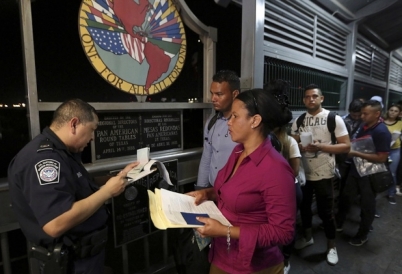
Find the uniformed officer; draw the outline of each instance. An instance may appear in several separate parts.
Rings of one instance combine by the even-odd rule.
[[[61,104],[55,111],[50,127],[46,127],[41,134],[37,136],[21,150],[11,162],[8,171],[8,178],[12,205],[15,211],[22,230],[27,239],[33,246],[33,258],[40,259],[41,273],[103,273],[104,257],[105,252],[104,247],[107,236],[106,223],[108,216],[104,203],[109,199],[118,195],[125,190],[125,177],[130,169],[134,168],[139,163],[132,163],[128,165],[116,176],[109,179],[99,190],[82,164],[81,159],[81,152],[93,138],[98,122],[98,117],[94,108],[87,103],[79,99],[72,99]],[[61,264],[64,260],[59,256],[70,252],[68,267]],[[64,251],[57,248],[63,243],[71,247]],[[59,263],[61,269],[52,270]]]

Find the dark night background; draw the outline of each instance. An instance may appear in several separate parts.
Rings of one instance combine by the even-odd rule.
[[[32,11],[38,98],[43,102],[61,102],[69,98],[78,97],[90,102],[125,102],[136,101],[136,97],[116,89],[100,77],[87,59],[80,43],[78,28],[78,14],[82,0],[55,1],[43,0],[32,0]],[[2,36],[0,46],[0,103],[9,105],[26,102],[25,95],[24,71],[18,1],[13,0],[0,0],[0,32]],[[189,7],[204,25],[218,28],[218,35],[216,69],[231,69],[240,74],[241,14],[241,7],[231,4],[226,8],[220,7],[212,0],[186,0]],[[186,102],[188,98],[196,98],[202,101],[202,44],[198,42],[198,35],[186,27],[187,47],[187,54],[184,67],[178,79],[166,90],[161,93],[148,98],[152,102],[159,102],[161,97]],[[14,155],[29,141],[27,112],[25,108],[10,108],[0,108],[0,178],[6,178],[8,164]],[[183,110],[184,149],[202,146],[202,109]],[[24,238],[19,229],[8,232],[10,247],[10,258],[18,258],[12,264],[12,273],[28,273]],[[130,273],[143,269],[145,259],[141,240],[128,246],[130,257],[134,259],[130,266]],[[106,264],[114,267],[114,273],[121,273],[121,251],[110,246]],[[41,128],[49,124],[52,112],[40,112]],[[160,249],[161,237],[160,233],[150,237],[150,245]],[[162,261],[161,254],[154,252],[150,259],[151,264]],[[196,66],[191,64],[193,56],[198,56]],[[16,239],[21,239],[20,243],[15,244]],[[3,274],[3,267],[0,267],[0,274]],[[111,246],[114,241],[109,241]],[[83,159],[86,163],[89,159]]]
[[[86,58],[79,39],[78,26],[78,12],[81,4],[81,0],[57,1],[36,0],[32,2],[32,17],[33,23],[38,96],[41,101],[58,102],[73,97],[79,97],[88,101],[120,102],[135,101],[135,96],[126,93],[118,90],[101,78]],[[0,43],[1,61],[0,103],[17,103],[22,102],[25,94],[23,72],[23,66],[18,6],[15,0],[2,0],[0,7],[0,27],[5,43]],[[224,68],[231,69],[240,73],[241,8],[232,3],[226,8],[217,5],[213,0],[187,0],[186,3],[195,14],[205,25],[216,27],[218,31],[217,56],[217,70]],[[198,35],[186,27],[187,45],[187,53],[185,66],[178,79],[169,88],[158,95],[151,96],[151,101],[159,101],[160,97],[174,98],[178,101],[185,101],[189,98],[202,96],[202,44],[198,42]],[[198,55],[198,63],[196,67],[190,64],[194,55]]]
[[[72,98],[77,97],[90,102],[125,102],[136,101],[135,96],[121,91],[108,84],[95,70],[87,59],[82,48],[79,38],[78,25],[78,17],[81,0],[58,1],[36,0],[32,2],[32,14],[37,87],[39,100],[43,102],[60,102]],[[0,162],[0,177],[6,177],[6,169],[9,162],[22,146],[29,141],[27,112],[25,108],[10,108],[11,104],[24,103],[26,96],[24,78],[24,67],[22,55],[22,46],[18,2],[11,0],[0,0],[0,30],[3,36],[0,45],[0,103],[9,105],[8,109],[0,108],[0,128],[2,135],[0,142],[0,151],[2,156]],[[212,0],[186,0],[187,4],[202,23],[218,29],[218,35],[216,69],[230,69],[240,73],[241,19],[241,7],[231,3],[227,8],[219,6]],[[188,98],[197,98],[202,101],[203,46],[199,41],[198,35],[185,26],[187,42],[187,51],[185,65],[178,79],[166,90],[158,94],[148,97],[146,101],[159,102],[161,97],[166,97],[168,101],[187,102]],[[184,122],[184,148],[188,148],[202,146],[202,137],[198,136],[202,131],[202,109],[197,109],[183,110]],[[41,128],[49,124],[52,114],[48,112],[40,112]],[[192,64],[193,57],[197,57],[197,62]],[[84,162],[91,161],[87,157]]]

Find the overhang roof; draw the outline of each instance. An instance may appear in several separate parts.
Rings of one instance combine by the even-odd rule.
[[[358,32],[377,46],[388,52],[395,51],[402,59],[402,0],[310,0],[314,3],[346,24],[349,24],[356,21],[358,24]],[[227,5],[227,0],[215,0],[216,3],[223,5]],[[246,1],[240,0],[232,0],[232,2],[241,5]],[[298,0],[301,1],[309,1],[307,0]]]
[[[369,40],[388,52],[395,51],[402,57],[402,0],[311,0],[316,4],[329,12],[342,21],[347,24],[351,23],[355,21],[358,23],[358,32]]]

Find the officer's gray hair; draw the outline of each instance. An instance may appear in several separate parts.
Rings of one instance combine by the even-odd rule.
[[[52,123],[51,123],[54,127],[58,128],[65,124],[73,118],[76,117],[80,120],[80,122],[84,124],[88,122],[93,122],[97,118],[97,114],[95,109],[89,104],[85,102],[80,99],[72,99],[62,103],[56,110],[53,115]]]

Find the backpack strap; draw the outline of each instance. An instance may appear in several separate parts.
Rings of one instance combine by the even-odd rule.
[[[347,125],[348,132],[350,132],[350,138],[351,140],[355,138],[355,137],[358,133],[360,130],[360,129],[363,125],[362,121],[359,125],[359,126],[356,127],[352,130],[350,130],[350,128],[345,122],[346,127]]]
[[[269,137],[271,141],[272,146],[280,153],[282,152],[282,145],[281,143],[275,134],[271,132],[271,133],[268,134]]]
[[[297,118],[296,123],[297,127],[297,131],[300,135],[300,130],[299,130],[300,128],[303,124],[306,114],[306,112],[304,113]]]
[[[208,131],[210,131],[210,130],[214,125],[216,122],[218,118],[219,112],[217,112],[211,119],[208,124]]]
[[[336,113],[334,112],[329,112],[328,115],[327,119],[327,123],[328,131],[330,132],[331,136],[331,140],[332,144],[336,144],[337,140],[335,134],[336,123],[335,119],[336,117]]]

